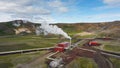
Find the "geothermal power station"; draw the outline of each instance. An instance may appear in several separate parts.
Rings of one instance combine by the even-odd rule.
[[[112,63],[108,60],[107,61],[107,57],[113,57],[119,59],[120,59],[120,55],[119,53],[111,52],[100,49],[99,49],[95,47],[99,47],[103,46],[102,44],[96,41],[97,40],[109,41],[110,40],[115,40],[117,39],[107,37],[101,38],[90,38],[78,39],[77,41],[73,42],[71,42],[72,38],[65,32],[62,29],[55,25],[51,25],[45,22],[41,24],[41,26],[36,27],[36,31],[35,31],[37,36],[38,36],[43,33],[45,35],[50,34],[61,35],[67,39],[68,41],[61,42],[56,44],[57,45],[53,45],[53,47],[39,48],[28,49],[22,50],[10,51],[4,52],[0,52],[0,55],[3,56],[15,54],[20,54],[33,52],[42,51],[48,51],[48,52],[45,57],[47,66],[51,68],[61,68],[65,67],[71,62],[78,57],[85,57],[92,58],[97,64],[99,68],[113,68],[113,67]],[[30,68],[29,65],[30,64],[25,64],[18,66],[18,68]],[[16,26],[20,26],[20,24],[13,24]],[[77,46],[80,45],[82,46]]]

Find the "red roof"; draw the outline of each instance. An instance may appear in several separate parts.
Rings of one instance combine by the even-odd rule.
[[[63,43],[59,43],[57,46],[61,47],[65,47],[69,46],[69,42],[61,42]]]
[[[55,50],[53,51],[58,52],[56,51],[63,52],[64,50],[64,48],[62,47],[57,47],[53,49]]]
[[[89,42],[89,45],[92,46],[100,46],[101,44],[97,42],[93,41]]]

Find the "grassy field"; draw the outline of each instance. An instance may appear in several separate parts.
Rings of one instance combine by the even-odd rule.
[[[0,52],[10,51],[19,50],[30,49],[35,48],[39,48],[50,47],[54,46],[59,42],[63,40],[57,40],[60,38],[56,37],[51,37],[49,38],[42,36],[28,35],[30,36],[10,36],[2,37],[0,40]],[[42,52],[38,52],[26,54],[20,54],[10,55],[4,56],[0,56],[0,68],[16,68],[17,65],[27,63],[33,60],[34,59],[35,59],[40,56],[44,54],[45,53],[47,52],[43,51],[40,51]]]
[[[53,46],[54,45],[59,42],[58,39],[58,38],[53,39],[51,38],[43,38],[39,36],[20,36],[22,37],[18,36],[19,37],[15,36],[17,37],[2,38],[0,40],[0,49],[1,53],[3,51],[19,50],[26,49],[36,48],[49,47]]]
[[[1,56],[0,59],[0,68],[15,68],[19,65],[30,62],[35,59],[41,55],[44,55],[42,54],[47,53],[43,51],[43,52],[27,53],[25,54],[17,54],[13,55]]]
[[[85,58],[81,57],[79,58],[78,58],[71,62],[67,67],[68,68],[97,68],[97,66],[95,62],[91,59],[89,58]]]
[[[0,52],[8,51],[28,49],[37,48],[49,47],[53,46],[58,43],[62,41],[68,41],[70,40],[65,40],[61,39],[61,41],[57,36],[53,37],[49,37],[49,38],[42,36],[29,35],[27,36],[14,36],[2,37],[0,40]],[[42,52],[29,53],[23,54],[19,54],[4,56],[0,56],[0,68],[17,68],[15,67],[21,64],[27,63],[46,53],[45,51],[40,51]],[[69,68],[78,68],[76,67],[74,66],[78,66],[80,68],[97,68],[96,64],[92,59],[86,58],[84,58],[80,57],[82,58],[77,58],[77,59],[70,63]],[[101,43],[105,44],[105,45],[104,49],[112,51],[115,51],[120,52],[120,47],[119,44],[118,46],[119,42],[116,43],[115,40],[113,44],[112,42],[114,41],[107,42],[101,41]],[[113,61],[116,66],[116,68],[120,67],[119,64],[120,66],[120,61],[112,58],[111,60]],[[84,38],[93,37],[95,36],[87,36],[81,37],[80,35],[77,39],[80,38]],[[72,36],[76,33],[74,32],[72,32],[71,35]],[[76,41],[75,39],[71,41],[74,41],[72,42]],[[117,45],[112,45],[115,44]],[[70,33],[69,34],[70,36]]]
[[[104,41],[101,40],[97,41],[104,45],[103,49],[109,51],[117,52],[120,53],[120,41],[116,40]]]

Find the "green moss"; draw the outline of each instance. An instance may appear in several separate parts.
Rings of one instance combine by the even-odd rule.
[[[69,68],[98,68],[95,62],[92,60],[88,58],[78,58],[76,59],[69,64],[68,67]]]
[[[120,52],[120,46],[107,45],[106,46],[105,44],[104,49],[112,51]]]
[[[57,38],[55,39],[48,39],[50,38],[46,39],[48,38],[43,38],[35,36],[18,36],[14,37],[9,37],[0,39],[0,44],[1,42],[0,47],[0,51],[6,51],[15,50],[19,50],[23,49],[21,50],[25,49],[38,48],[49,47],[53,46],[57,43],[59,42]]]
[[[12,45],[14,44],[10,45],[6,46],[8,45],[0,45],[0,52],[5,51],[9,51],[20,50],[27,49],[36,48],[32,46],[29,46],[29,45],[22,43],[24,44],[16,44]]]
[[[13,66],[13,64],[6,62],[2,63],[0,63],[0,68],[9,68]]]
[[[9,28],[14,28],[13,24],[10,22],[6,22],[8,23],[3,23]]]
[[[20,54],[10,55],[4,56],[0,56],[0,68],[16,68],[17,65],[22,64],[28,63],[33,61],[37,58],[41,56],[39,55],[43,55],[47,52],[45,51],[40,51],[42,52],[28,53]]]
[[[114,68],[120,68],[120,60],[114,58],[110,58],[111,62],[112,61]]]

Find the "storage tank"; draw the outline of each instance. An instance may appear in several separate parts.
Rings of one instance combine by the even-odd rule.
[[[63,64],[62,65],[62,61],[63,63],[62,58],[58,58],[60,59],[56,59],[50,62],[49,65],[51,68],[62,68]]]

